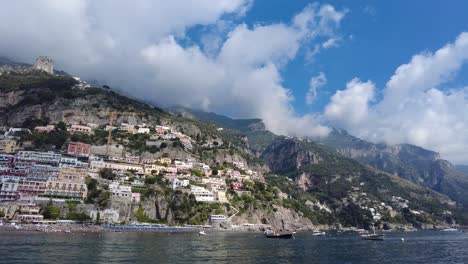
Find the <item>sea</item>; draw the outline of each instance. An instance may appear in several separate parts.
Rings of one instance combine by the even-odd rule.
[[[377,263],[444,263],[468,263],[468,233],[458,232],[427,231],[407,232],[387,232],[385,241],[369,241],[360,239],[355,233],[333,233],[318,237],[307,232],[295,234],[295,239],[273,239],[264,237],[261,233],[250,233],[208,232],[206,236],[200,236],[196,233],[123,232],[93,233],[52,233],[9,231],[1,231],[0,236],[0,263],[19,264],[50,263],[56,264],[71,263],[238,263]]]

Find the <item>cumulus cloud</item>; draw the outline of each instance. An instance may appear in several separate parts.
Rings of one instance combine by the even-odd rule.
[[[317,96],[318,89],[324,86],[327,82],[326,75],[322,72],[321,72],[316,76],[311,78],[309,84],[309,89],[306,95],[306,102],[308,105],[312,105],[315,100]]]
[[[166,1],[142,0],[135,2],[119,0],[85,1],[36,0],[32,1],[17,1],[4,5],[0,11],[0,33],[2,37],[0,49],[4,54],[22,61],[32,61],[39,55],[48,55],[54,58],[58,67],[88,79],[100,79],[114,87],[118,87],[135,96],[164,106],[176,104],[212,111],[228,112],[237,117],[258,117],[264,119],[267,127],[276,133],[292,135],[325,135],[329,130],[320,124],[320,117],[312,115],[299,116],[290,104],[294,99],[290,90],[282,85],[281,69],[296,56],[301,48],[319,42],[318,37],[332,39],[346,12],[336,10],[332,5],[310,4],[291,19],[291,23],[259,24],[250,27],[242,23],[223,23],[225,15],[232,15],[233,22],[244,15],[252,4],[253,0],[200,0],[195,3],[189,0]],[[195,26],[216,28],[201,36],[199,43],[193,43],[186,35],[186,30]]]
[[[336,93],[326,108],[324,116],[338,126],[344,127],[356,135],[374,141],[384,141],[390,143],[410,143],[439,151],[443,157],[455,162],[468,162],[468,155],[466,151],[468,144],[468,88],[454,89],[440,88],[444,84],[452,80],[468,60],[468,33],[461,33],[454,42],[450,43],[433,53],[427,52],[415,55],[409,63],[399,66],[384,88],[382,99],[372,104],[374,85],[370,83],[362,83],[356,79],[347,84],[346,89]]]

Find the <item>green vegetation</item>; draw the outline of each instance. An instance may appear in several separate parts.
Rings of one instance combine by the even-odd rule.
[[[21,134],[21,142],[28,141],[32,141],[34,149],[48,149],[52,147],[60,149],[64,146],[68,139],[70,135],[67,131],[64,122],[60,122],[54,130],[48,133],[40,133],[32,132],[32,134],[26,133]],[[41,126],[44,122],[39,120],[29,119],[24,122],[30,126],[38,124],[41,122]]]
[[[64,76],[53,76],[41,71],[32,71],[26,74],[11,72],[8,74],[4,74],[0,76],[0,92],[9,92],[21,89],[26,89],[46,87],[53,90],[57,89],[68,88],[76,84],[77,83],[73,78]]]
[[[85,199],[85,203],[98,205],[97,206],[102,209],[106,208],[110,200],[111,194],[109,191],[105,190],[105,188],[99,188],[97,180],[93,179],[90,177],[88,177],[85,182],[86,182],[88,191],[87,198]]]
[[[50,205],[48,205],[45,209],[43,213],[44,218],[47,219],[57,219],[60,215],[60,208],[56,206]]]
[[[155,221],[151,219],[147,216],[142,207],[140,207],[137,209],[136,216],[138,222],[149,223],[150,223]]]
[[[114,173],[112,169],[108,168],[101,168],[99,172],[99,176],[104,179],[111,180],[111,181],[116,179],[117,175]]]

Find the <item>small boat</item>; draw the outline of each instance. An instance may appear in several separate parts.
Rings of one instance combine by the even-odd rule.
[[[446,229],[442,229],[442,231],[447,232],[453,232],[460,231],[458,229],[454,228],[444,228]]]
[[[327,234],[323,231],[314,231],[312,234],[312,236],[324,236]]]
[[[364,233],[360,235],[362,239],[367,240],[374,240],[379,241],[384,240],[385,235],[383,234],[379,234],[375,233],[375,228],[373,224],[372,226],[373,232],[372,234]]]
[[[271,230],[268,230],[264,233],[267,238],[273,238],[286,239],[290,239],[294,237],[292,232],[275,232]]]
[[[362,234],[361,237],[362,239],[367,240],[384,240],[384,237],[386,237],[382,234]]]
[[[202,230],[203,231],[199,231],[198,235],[201,236],[206,236],[207,234]]]

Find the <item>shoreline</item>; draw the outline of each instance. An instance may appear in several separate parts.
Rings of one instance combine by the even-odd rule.
[[[113,226],[97,225],[75,224],[55,224],[51,225],[29,224],[18,224],[14,225],[8,224],[0,225],[0,232],[29,232],[66,234],[71,233],[108,233],[131,232],[144,232],[167,233],[197,233],[202,230],[212,233],[263,233],[263,231],[259,229],[247,228],[238,228],[232,229],[199,227],[197,226],[164,226],[142,225],[119,225]],[[380,232],[409,232],[433,230],[434,231],[444,231],[444,228],[428,228],[424,229],[408,228],[397,228],[390,230],[377,230]],[[358,232],[360,229],[352,228],[346,228],[342,229],[315,229],[329,233]],[[299,233],[313,233],[315,230],[295,230]],[[452,231],[465,232],[464,228],[460,228]]]

